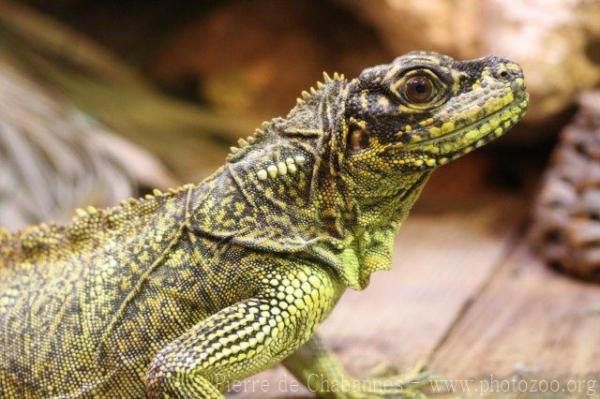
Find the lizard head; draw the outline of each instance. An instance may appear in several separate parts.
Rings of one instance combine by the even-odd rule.
[[[346,146],[346,167],[349,174],[364,187],[366,192],[372,193],[398,185],[398,177],[417,176],[470,152],[475,149],[502,135],[524,115],[528,104],[528,100],[521,68],[514,62],[504,58],[493,56],[465,61],[459,61],[437,53],[413,52],[395,59],[392,63],[366,69],[355,79],[349,83],[345,110],[343,136]]]

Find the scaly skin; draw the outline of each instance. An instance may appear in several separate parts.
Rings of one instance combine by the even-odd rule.
[[[367,69],[357,78],[349,81],[337,74],[307,92],[287,117],[273,119],[233,150],[225,165],[202,183],[124,203],[112,209],[81,211],[69,226],[34,226],[14,234],[0,233],[0,395],[4,398],[192,398],[222,398],[228,383],[251,375],[283,361],[290,371],[324,398],[378,398],[402,396],[407,382],[399,378],[374,377],[364,383],[347,375],[314,333],[347,288],[364,289],[374,271],[390,268],[394,236],[433,169],[501,135],[521,118],[528,104],[521,69],[511,61],[496,57],[460,62],[436,53],[410,53],[388,64]]]

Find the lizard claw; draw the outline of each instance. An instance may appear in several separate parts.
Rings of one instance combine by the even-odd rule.
[[[339,398],[364,399],[374,399],[378,398],[383,399],[401,398],[410,399],[423,399],[427,396],[420,390],[431,384],[436,378],[433,374],[426,372],[423,363],[417,364],[412,370],[405,374],[400,375],[397,371],[396,367],[388,363],[381,363],[373,368],[368,374],[367,378],[356,381],[351,391]]]
[[[386,361],[382,361],[370,369],[366,374],[366,378],[376,378],[391,377],[400,374],[399,370],[396,366],[391,363]]]

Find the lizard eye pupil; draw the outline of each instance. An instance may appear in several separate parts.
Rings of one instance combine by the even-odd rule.
[[[434,91],[434,86],[432,82],[428,77],[424,76],[415,76],[408,79],[405,85],[405,95],[408,100],[414,103],[423,103],[428,102],[432,98]]]

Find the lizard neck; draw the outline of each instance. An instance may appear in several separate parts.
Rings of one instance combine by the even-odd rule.
[[[215,202],[211,208],[204,207],[198,214],[215,219],[217,215],[223,215],[228,224],[235,224],[238,231],[252,230],[276,232],[280,229],[290,236],[296,236],[298,243],[340,239],[342,234],[339,216],[349,204],[341,193],[339,174],[339,152],[336,148],[344,112],[346,81],[340,78],[319,85],[319,89],[304,93],[297,106],[284,118],[276,118],[266,123],[251,137],[239,141],[242,148],[234,148],[228,159],[228,163],[198,190],[203,193],[212,192],[206,203]],[[253,245],[274,245],[281,238],[275,233],[269,239],[253,240]],[[247,222],[257,224],[251,229],[243,225]],[[212,225],[219,224],[222,220],[212,220]],[[246,210],[249,219],[243,219]],[[237,210],[231,209],[232,202]]]
[[[348,238],[347,243],[339,252],[333,263],[347,286],[353,289],[362,290],[368,286],[371,275],[377,271],[390,269],[392,265],[392,257],[394,246],[394,239],[396,234],[422,190],[428,178],[430,173],[417,174],[404,181],[405,185],[395,191],[391,190],[388,195],[358,198],[349,217],[344,220]]]
[[[347,82],[336,79],[323,85],[311,94],[305,94],[296,107],[284,118],[276,118],[266,123],[252,136],[241,141],[242,149],[233,149],[227,164],[194,191],[193,227],[201,234],[262,251],[285,253],[304,251],[338,270],[349,287],[364,288],[372,271],[388,268],[390,263],[393,237],[421,190],[428,176],[427,172],[406,174],[401,181],[391,175],[380,178],[391,180],[385,186],[393,188],[386,192],[370,189],[369,184],[381,185],[381,181],[357,184],[344,168],[346,128],[344,115],[347,91]],[[346,261],[345,256],[351,253],[354,261]]]
[[[403,178],[401,182],[389,182],[390,191],[373,196],[354,194],[356,211],[352,221],[355,228],[363,230],[370,229],[390,228],[397,230],[405,219],[420,194],[428,179],[431,173],[429,171],[421,173],[408,175]]]
[[[323,84],[318,91],[304,97],[286,118],[276,118],[264,124],[252,137],[241,141],[242,149],[233,149],[226,165],[194,190],[193,227],[201,234],[256,249],[277,252],[319,251],[317,256],[336,267],[345,268],[335,258],[348,247],[362,259],[371,247],[386,247],[385,253],[391,252],[391,239],[417,197],[429,173],[409,174],[400,182],[391,180],[387,186],[395,188],[385,193],[370,190],[367,184],[358,185],[344,172],[344,122],[346,83],[340,79]],[[369,275],[374,269],[387,267],[374,265],[363,269],[360,274]],[[395,179],[392,175],[381,179]],[[364,276],[353,280],[366,280]]]

